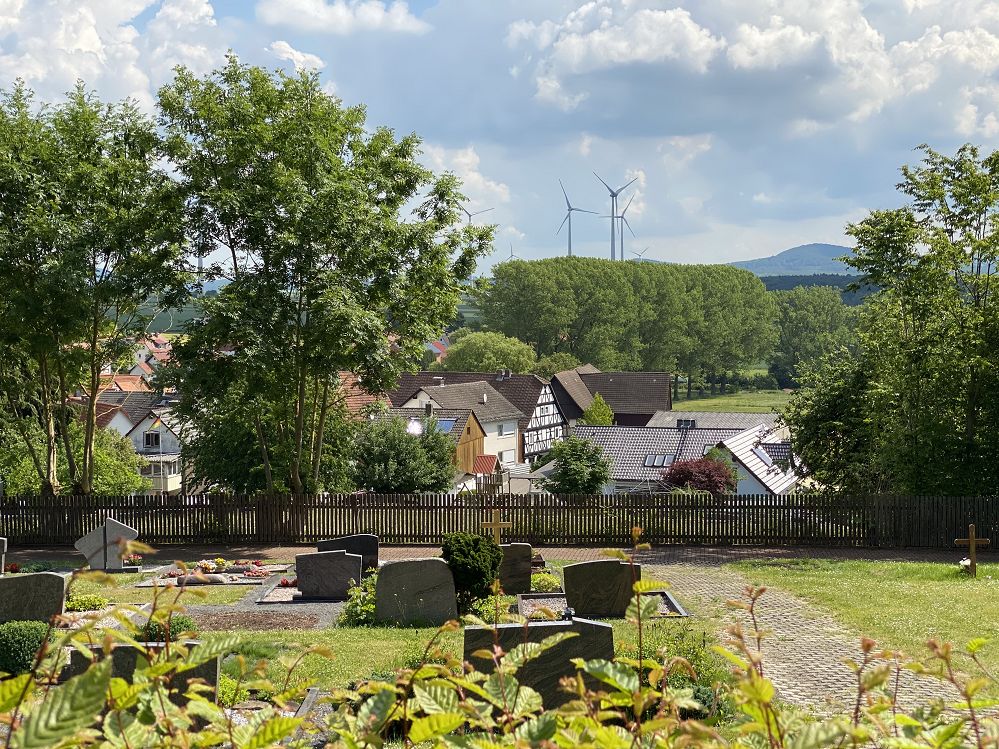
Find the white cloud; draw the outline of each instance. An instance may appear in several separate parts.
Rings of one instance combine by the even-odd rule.
[[[273,0],[259,0],[256,9],[257,17],[265,24],[292,28],[312,33],[349,34],[360,31],[383,31],[405,33],[425,33],[431,26],[411,13],[407,3],[399,0],[387,4],[381,0]]]
[[[709,132],[696,135],[682,136],[671,136],[658,145],[657,149],[662,155],[663,161],[668,171],[674,171],[684,167],[700,155],[709,152],[713,143],[713,136]]]
[[[583,133],[579,140],[578,147],[578,151],[580,155],[585,157],[590,155],[593,142],[593,137],[587,133]]]
[[[964,87],[961,91],[962,104],[955,114],[955,128],[958,134],[966,138],[979,137],[993,138],[999,134],[999,119],[995,113],[999,108],[999,85],[991,84],[974,87]]]
[[[752,201],[756,203],[763,204],[770,204],[775,202],[777,199],[770,195],[765,192],[758,192],[752,196]]]
[[[786,129],[788,136],[792,138],[807,138],[832,126],[827,123],[822,123],[810,118],[796,118],[790,122]]]
[[[625,182],[636,180],[634,184],[630,190],[633,190],[632,194],[625,200],[619,197],[619,211],[623,211],[627,208],[626,218],[633,219],[641,217],[647,208],[645,197],[645,190],[647,183],[647,177],[646,172],[642,169],[634,169],[628,168],[625,173]]]
[[[769,27],[763,28],[749,24],[741,24],[736,32],[735,41],[727,50],[727,58],[737,68],[755,69],[753,68],[774,69],[781,65],[795,62],[803,57],[815,47],[820,38],[820,33],[813,31],[807,31],[796,25],[787,25],[781,16],[776,15],[771,17]]]
[[[319,56],[297,50],[284,40],[276,40],[266,49],[272,54],[278,58],[292,62],[296,70],[311,69],[320,70],[325,67],[325,63]]]
[[[480,157],[473,145],[459,149],[450,149],[432,144],[424,144],[424,154],[430,168],[437,172],[448,171],[456,175],[462,182],[462,191],[468,199],[466,207],[473,211],[494,208],[496,203],[508,203],[510,199],[510,188],[505,184],[487,177],[480,170]]]
[[[586,97],[586,93],[569,94],[564,91],[561,82],[554,76],[537,76],[536,81],[536,88],[535,97],[540,101],[553,104],[564,111],[568,111],[577,107]]]
[[[506,224],[501,230],[501,234],[512,238],[518,241],[523,241],[526,237],[526,233],[523,232],[515,226],[511,224]]]

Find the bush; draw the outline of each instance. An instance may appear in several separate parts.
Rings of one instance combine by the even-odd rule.
[[[516,596],[504,595],[492,595],[475,601],[471,605],[469,613],[474,615],[488,624],[495,624],[504,623],[512,605],[516,603]]]
[[[230,675],[224,673],[220,675],[217,691],[217,703],[223,707],[232,707],[237,704],[248,700],[250,696],[249,690]]]
[[[545,593],[553,593],[562,591],[562,583],[560,579],[557,575],[549,573],[536,573],[531,575],[531,588],[532,592]]]
[[[137,640],[148,642],[165,642],[169,633],[169,640],[174,641],[181,633],[189,633],[196,634],[197,628],[193,619],[189,616],[182,614],[174,614],[169,620],[169,628],[166,621],[154,619],[146,623],[140,631]]]
[[[348,590],[348,599],[339,618],[340,626],[362,627],[376,624],[375,611],[375,589],[377,573],[362,579],[361,583],[352,585]]]
[[[554,494],[594,494],[600,492],[610,478],[610,461],[599,446],[587,440],[574,436],[570,436],[555,443],[550,452],[555,464],[544,484],[544,488]]]
[[[502,550],[489,538],[471,533],[455,533],[444,536],[442,547],[442,556],[453,573],[459,609],[463,613],[469,611],[474,600],[490,596],[494,582],[497,578],[502,556]]]
[[[99,611],[109,607],[110,601],[106,598],[97,594],[72,594],[66,599],[65,608],[66,612],[76,612]]]
[[[30,621],[11,621],[0,625],[0,672],[16,675],[28,672],[32,669],[38,652],[45,640],[48,629],[48,625],[42,622]]]

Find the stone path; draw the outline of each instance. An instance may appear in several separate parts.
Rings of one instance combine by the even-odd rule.
[[[842,661],[848,657],[860,661],[859,636],[846,630],[831,617],[804,600],[784,591],[768,589],[757,603],[757,617],[762,629],[772,632],[763,645],[764,674],[772,680],[782,700],[803,708],[825,713],[843,706],[851,707],[856,696],[854,674]],[[734,622],[741,621],[746,631],[752,630],[748,612],[726,606],[726,601],[745,600],[746,578],[726,568],[673,564],[669,565],[653,565],[643,568],[643,575],[670,582],[675,596],[694,616],[707,616],[716,621],[721,642],[727,639],[724,630]],[[953,688],[934,679],[921,678],[903,671],[899,687],[899,705],[909,707],[926,703],[935,698],[955,699],[958,695]]]

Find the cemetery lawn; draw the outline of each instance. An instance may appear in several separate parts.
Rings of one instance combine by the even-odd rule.
[[[748,391],[731,394],[710,396],[686,400],[681,392],[681,399],[673,401],[673,409],[679,411],[737,412],[752,413],[770,413],[776,410],[782,410],[790,398],[790,394],[780,390]]]
[[[69,594],[96,594],[108,599],[113,604],[143,604],[152,602],[155,588],[138,588],[134,586],[144,578],[153,577],[148,572],[134,574],[117,574],[113,576],[117,586],[81,579],[74,581]],[[180,603],[187,605],[210,604],[226,605],[235,603],[243,599],[251,590],[258,591],[258,586],[219,585],[190,588],[181,596]],[[177,593],[176,589],[168,594],[160,592],[161,600],[173,600]]]
[[[729,566],[745,575],[748,581],[787,591],[823,608],[859,635],[867,635],[885,647],[902,650],[911,656],[921,657],[927,654],[925,643],[931,638],[952,642],[958,650],[975,637],[994,638],[995,621],[999,621],[999,563],[979,563],[977,580],[959,573],[956,564],[919,562],[879,562],[852,560],[773,559],[733,563]],[[980,651],[981,660],[994,672],[999,667],[999,642],[994,642]],[[765,593],[759,605],[766,607]]]

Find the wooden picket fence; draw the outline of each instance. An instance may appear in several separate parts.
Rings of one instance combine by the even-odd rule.
[[[438,544],[445,534],[458,531],[479,532],[492,507],[498,508],[513,527],[503,533],[504,540],[559,546],[630,545],[633,527],[643,528],[642,540],[655,544],[893,547],[952,547],[955,538],[966,534],[968,523],[977,523],[978,535],[999,540],[999,496],[961,497],[812,495],[703,497],[678,495],[553,496],[549,495],[389,495],[241,496],[210,494],[193,496],[148,495],[124,497],[67,496],[54,498],[10,497],[0,499],[0,536],[17,545],[69,545],[111,516],[139,530],[139,539],[152,545],[187,544],[312,543],[321,539],[356,533],[377,533],[385,544]]]

